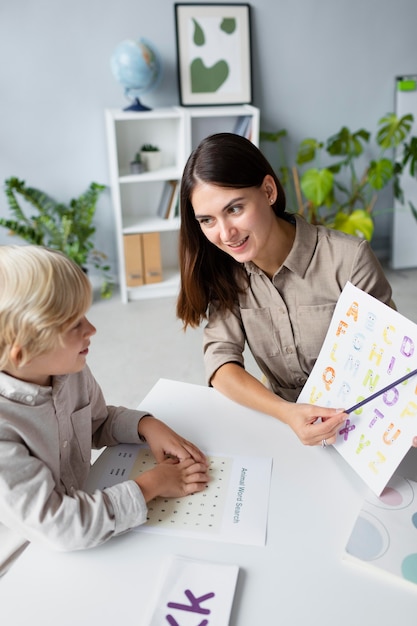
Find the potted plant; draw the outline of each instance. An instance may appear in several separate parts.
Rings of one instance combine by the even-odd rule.
[[[92,222],[95,214],[97,199],[106,187],[97,183],[92,182],[86,192],[77,198],[71,199],[68,205],[57,202],[51,197],[39,189],[26,186],[25,182],[15,177],[11,177],[5,181],[5,192],[13,218],[6,218],[0,217],[0,225],[9,229],[11,235],[17,235],[31,244],[46,246],[63,252],[86,271],[89,263],[102,273],[101,297],[110,297],[113,286],[113,280],[110,274],[110,268],[106,261],[106,255],[94,248],[93,237],[96,230]],[[28,217],[19,202],[18,196],[30,207],[35,208],[35,214]]]
[[[140,152],[137,152],[134,157],[130,163],[130,172],[133,174],[138,174],[143,173],[145,169],[144,165],[142,161],[141,154]]]
[[[414,177],[417,160],[417,137],[410,137],[413,118],[411,114],[399,118],[393,113],[389,113],[378,121],[378,129],[374,138],[374,149],[378,153],[376,157],[368,157],[365,151],[371,141],[371,133],[363,128],[352,133],[346,126],[323,142],[310,138],[304,139],[298,146],[295,165],[289,168],[282,159],[283,154],[281,145],[280,156],[281,160],[280,175],[289,197],[295,198],[296,210],[312,223],[324,225],[371,240],[374,228],[373,211],[379,192],[393,181],[395,198],[402,198],[403,193],[400,183],[400,175],[407,166]],[[280,143],[287,131],[281,131],[277,133],[261,133],[261,139]],[[409,202],[411,209],[417,218],[416,208]],[[394,157],[394,148],[400,156]],[[306,167],[311,162],[313,166]]]
[[[151,171],[159,169],[161,165],[161,154],[160,149],[156,146],[150,143],[146,143],[141,146],[140,153],[141,160],[144,165],[146,171]]]

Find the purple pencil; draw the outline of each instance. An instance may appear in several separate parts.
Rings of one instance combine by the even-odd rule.
[[[409,372],[403,376],[380,390],[376,392],[371,395],[345,411],[345,413],[349,414],[355,411],[359,408],[383,394],[394,387],[398,385],[417,374],[417,369],[416,369]]]

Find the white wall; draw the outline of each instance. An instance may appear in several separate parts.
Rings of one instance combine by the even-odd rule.
[[[0,181],[16,176],[64,201],[83,192],[92,180],[108,184],[108,176],[103,112],[106,107],[123,107],[127,105],[121,87],[113,77],[109,63],[112,52],[120,41],[144,36],[154,43],[164,63],[164,75],[158,89],[142,98],[151,107],[178,104],[174,10],[172,0],[13,0],[0,0]],[[417,73],[417,0],[268,0],[253,0],[251,4],[254,83],[254,104],[261,108],[261,127],[267,130],[286,128],[293,143],[308,135],[325,138],[346,123],[353,131],[362,126],[373,130],[376,119],[393,109],[394,77],[399,74]],[[98,201],[96,247],[107,252],[113,265],[116,261],[110,194]],[[374,246],[388,250],[392,219],[390,215],[378,218]],[[0,215],[8,215],[6,197],[0,193]],[[0,243],[11,242],[2,228]]]

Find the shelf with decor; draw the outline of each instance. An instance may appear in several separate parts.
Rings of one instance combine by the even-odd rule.
[[[178,167],[165,167],[155,171],[149,172],[145,172],[138,174],[133,174],[127,171],[126,173],[121,172],[119,178],[119,184],[128,184],[136,182],[147,182],[163,180],[167,180],[174,179],[178,177]]]
[[[187,117],[186,131],[187,133],[187,149],[191,152],[207,135],[223,132],[233,132],[245,136],[258,146],[259,142],[260,110],[252,105],[228,105],[226,106],[188,107],[184,109]]]
[[[259,108],[248,105],[219,107],[170,107],[141,112],[107,109],[105,113],[110,180],[117,244],[120,291],[123,302],[136,299],[177,295],[179,287],[178,249],[178,236],[180,224],[179,209],[179,185],[185,163],[191,151],[207,135],[218,132],[238,132],[247,136],[257,145],[259,140]],[[161,161],[158,169],[136,173],[131,172],[130,163],[145,144],[159,148]]]

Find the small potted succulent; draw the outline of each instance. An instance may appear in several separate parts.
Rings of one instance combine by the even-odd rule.
[[[146,143],[142,145],[140,152],[140,157],[146,171],[151,171],[159,169],[161,166],[161,154],[160,149],[156,146],[150,143]]]
[[[130,163],[130,170],[131,174],[139,174],[145,171],[145,167],[143,161],[142,163],[141,153],[137,152],[134,157],[132,161]]]

